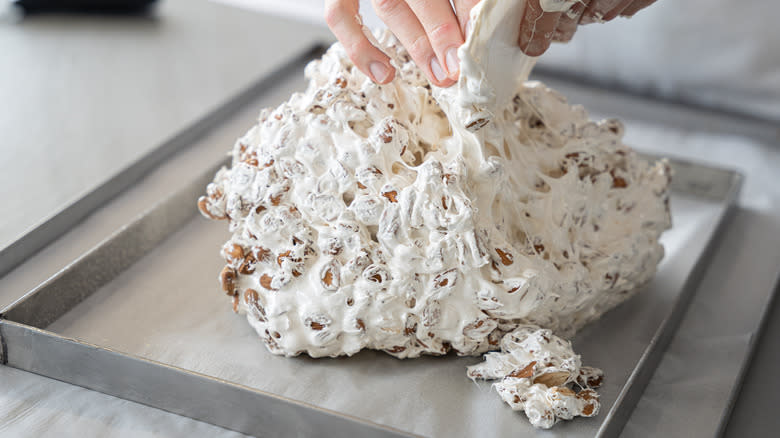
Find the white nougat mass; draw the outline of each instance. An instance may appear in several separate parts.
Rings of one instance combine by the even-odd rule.
[[[538,82],[524,80],[534,61],[515,51],[505,58],[509,73],[523,71],[519,77],[506,74],[494,60],[511,49],[512,34],[500,31],[514,25],[506,9],[523,3],[485,0],[475,10],[473,32],[459,52],[463,71],[457,84],[447,89],[434,88],[389,31],[378,34],[375,41],[389,54],[398,71],[392,83],[377,86],[354,66],[339,43],[305,69],[309,87],[279,106],[263,110],[256,124],[232,147],[232,167],[220,169],[198,204],[204,215],[214,219],[227,219],[232,236],[221,251],[227,263],[220,276],[221,285],[273,353],[291,356],[304,353],[314,357],[352,355],[365,348],[381,350],[400,358],[446,354],[475,355],[502,348],[502,337],[530,324],[552,336],[567,336],[624,300],[652,278],[664,251],[657,238],[670,226],[668,202],[669,169],[665,162],[648,163],[622,143],[623,125],[616,120],[590,121],[585,110]],[[576,376],[543,388],[527,377],[502,395],[536,391],[559,401],[545,406],[517,402],[515,408],[543,413],[531,420],[546,428],[559,419],[595,415],[595,405],[563,386],[576,382],[580,368],[555,370]],[[542,363],[531,367],[540,375],[553,369]],[[505,370],[510,377],[521,370]]]

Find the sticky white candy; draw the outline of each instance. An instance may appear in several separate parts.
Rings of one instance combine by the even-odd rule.
[[[564,98],[537,82],[525,82],[504,112],[475,133],[452,127],[423,75],[388,32],[378,39],[400,68],[394,82],[379,87],[353,67],[339,43],[305,69],[310,87],[274,109],[263,110],[257,124],[234,144],[232,168],[220,170],[199,204],[210,218],[228,218],[232,235],[223,252],[227,265],[222,277],[223,287],[275,354],[333,356],[353,354],[364,348],[379,349],[401,358],[449,352],[472,355],[496,349],[503,334],[527,322],[567,335],[621,302],[651,278],[663,253],[657,236],[670,225],[667,205],[668,168],[645,162],[621,142],[622,128],[617,121],[590,122],[582,108],[568,105]]]
[[[620,142],[622,127],[617,121],[590,122],[582,108],[568,105],[564,98],[540,84],[518,80],[534,63],[516,50],[506,64],[487,62],[494,50],[503,53],[516,43],[516,14],[506,13],[522,7],[522,1],[504,2],[485,0],[475,10],[473,32],[459,52],[463,73],[456,87],[433,90],[421,72],[387,32],[377,38],[399,67],[395,81],[385,86],[374,85],[351,64],[340,44],[307,67],[308,89],[277,108],[262,111],[258,124],[234,145],[232,167],[219,172],[198,205],[207,217],[229,219],[232,237],[222,250],[228,264],[221,274],[222,286],[275,353],[293,355],[305,352],[313,356],[352,354],[363,348],[381,349],[400,357],[447,353],[474,354],[495,349],[502,335],[519,324],[533,323],[567,335],[623,300],[652,276],[663,251],[656,239],[669,225],[667,201],[668,168],[644,162]]]
[[[408,54],[387,31],[376,38],[398,68],[392,84],[376,85],[354,67],[339,43],[305,69],[310,86],[276,108],[262,110],[257,124],[233,145],[231,167],[220,170],[197,203],[202,213],[212,219],[227,219],[232,236],[221,250],[227,264],[219,276],[222,287],[274,354],[308,354],[313,357],[351,355],[364,348],[379,349],[401,358],[450,352],[468,356],[499,349],[485,356],[485,363],[469,368],[470,377],[495,380],[498,393],[514,409],[524,411],[534,426],[548,428],[561,419],[597,415],[600,370],[583,366],[569,343],[555,335],[567,336],[624,300],[651,278],[664,252],[657,238],[670,224],[668,204],[669,167],[663,162],[648,164],[622,143],[623,127],[617,120],[591,122],[582,106],[570,106],[564,98],[540,83],[523,81],[535,62],[515,47],[523,0],[482,0],[472,11],[473,30],[458,52],[462,64],[458,84],[446,89],[432,87]],[[571,2],[555,0],[544,4],[559,10]]]
[[[468,367],[467,375],[472,379],[499,380],[493,385],[501,397],[513,410],[524,411],[533,426],[548,429],[560,420],[570,420],[577,416],[591,417],[598,414],[600,407],[598,394],[591,388],[597,387],[601,384],[602,372],[595,368],[581,366],[580,356],[573,352],[570,342],[553,335],[551,331],[527,324],[518,328],[504,337],[501,342],[501,352],[491,352],[486,354],[484,363]]]

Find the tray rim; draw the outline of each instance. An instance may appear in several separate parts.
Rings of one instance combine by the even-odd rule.
[[[4,246],[0,247],[0,277],[8,273],[58,237],[66,232],[92,212],[111,200],[136,183],[199,137],[228,120],[255,97],[279,80],[302,62],[307,62],[324,52],[327,46],[320,41],[295,54],[278,68],[252,82],[244,89],[231,96],[215,108],[208,110],[183,129],[129,164],[118,172],[79,194],[72,200],[60,207],[53,213],[39,220],[14,237]]]
[[[681,288],[681,292],[676,299],[671,311],[658,326],[652,339],[645,349],[614,403],[618,408],[609,410],[597,433],[596,437],[607,437],[618,436],[625,425],[658,366],[663,355],[678,329],[681,321],[698,289],[697,287],[713,256],[715,248],[720,244],[720,239],[713,237],[705,245],[698,260],[694,263]],[[737,200],[745,178],[741,172],[720,167],[705,165],[709,169],[713,169],[730,172],[731,184],[724,198],[725,204],[712,231],[713,236],[720,236],[737,209]],[[688,165],[698,165],[690,160],[677,160]],[[633,385],[640,385],[643,391],[631,391]],[[738,381],[731,390],[732,394],[740,387]],[[617,422],[608,420],[619,417]]]
[[[92,382],[86,384],[78,383],[57,377],[57,371],[33,363],[38,357],[40,348],[30,345],[21,357],[10,360],[7,355],[7,338],[27,337],[32,343],[39,342],[43,345],[73,345],[77,351],[72,355],[79,355],[85,352],[94,352],[93,360],[108,361],[112,358],[128,363],[162,370],[174,376],[183,376],[203,382],[227,387],[234,392],[247,393],[260,404],[269,402],[304,410],[308,413],[314,413],[327,419],[336,417],[339,421],[337,425],[352,426],[351,432],[363,432],[359,435],[339,435],[343,436],[414,437],[420,436],[355,416],[307,403],[224,379],[120,351],[24,324],[0,318],[0,364],[9,366],[63,382],[135,402],[172,413],[212,424],[241,433],[249,433],[245,430],[237,429],[228,424],[204,420],[195,416],[187,415],[186,410],[170,406],[162,407],[159,402],[150,402],[144,399],[141,394],[132,395],[115,393],[111,388],[102,388],[100,383]],[[25,360],[30,361],[29,365],[24,365]],[[157,392],[165,392],[164,388]],[[170,387],[178,387],[174,384]]]

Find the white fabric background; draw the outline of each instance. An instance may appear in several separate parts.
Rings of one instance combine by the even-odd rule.
[[[780,121],[780,28],[777,24],[776,2],[764,0],[661,0],[629,19],[618,19],[607,24],[582,26],[571,42],[565,45],[556,45],[541,58],[540,63],[594,76],[606,80],[613,80],[640,90],[651,90],[668,97],[677,97],[702,103],[749,112]]]

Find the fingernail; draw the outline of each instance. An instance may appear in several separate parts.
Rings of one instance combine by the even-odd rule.
[[[445,56],[447,69],[450,77],[456,80],[459,72],[459,60],[457,54],[457,49],[453,47],[453,48],[448,49]]]
[[[465,29],[466,34],[465,37],[468,38],[468,37],[471,33],[473,29],[473,22],[471,18],[470,17],[466,24]]]
[[[431,70],[436,80],[440,82],[446,79],[447,75],[435,55],[431,60],[430,64]]]
[[[369,70],[375,81],[379,83],[384,83],[387,79],[390,73],[390,69],[384,64],[380,62],[374,61],[369,64]]]

